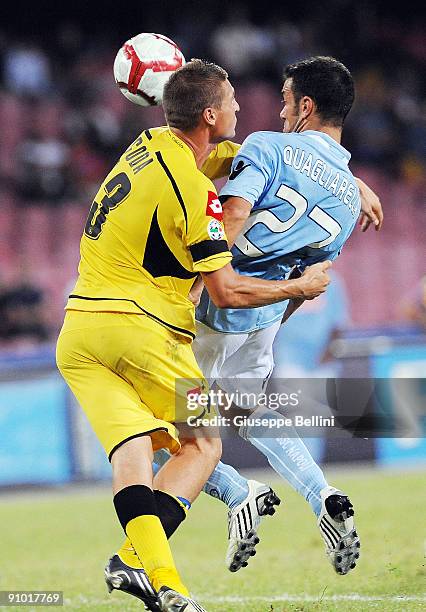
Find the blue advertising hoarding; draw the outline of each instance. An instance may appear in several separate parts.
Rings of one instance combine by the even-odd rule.
[[[404,437],[392,438],[377,438],[376,443],[377,461],[381,464],[398,464],[402,465],[426,463],[426,346],[400,346],[382,354],[374,355],[371,359],[372,373],[374,377],[383,379],[383,392],[386,396],[387,402],[390,412],[398,415],[400,419],[405,420],[406,430]],[[404,389],[404,379],[407,383]],[[397,379],[398,385],[394,384]]]
[[[64,383],[58,373],[52,372],[36,378],[20,380],[2,381],[0,385],[0,486],[27,484],[57,484],[70,480],[73,471],[67,408],[67,391]]]

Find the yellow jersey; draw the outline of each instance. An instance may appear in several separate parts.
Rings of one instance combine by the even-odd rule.
[[[191,339],[195,336],[194,308],[187,295],[198,273],[218,270],[231,261],[232,256],[229,250],[222,221],[222,209],[214,186],[210,179],[198,169],[191,149],[166,126],[143,131],[123,154],[101,186],[90,209],[80,246],[79,277],[66,305],[67,310],[114,312],[145,314],[173,331]],[[221,143],[211,154],[202,168],[214,178],[227,174],[238,146],[231,143]]]
[[[218,144],[213,150],[203,165],[201,169],[204,174],[212,180],[224,177],[230,174],[232,162],[241,146],[241,145],[229,141],[225,141]]]

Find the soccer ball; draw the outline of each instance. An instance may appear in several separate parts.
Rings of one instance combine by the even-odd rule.
[[[163,35],[152,33],[142,33],[126,41],[118,51],[114,63],[114,78],[120,90],[126,98],[135,103],[143,106],[158,105],[162,103],[163,88],[172,73],[185,64],[185,58],[176,44],[171,40]]]

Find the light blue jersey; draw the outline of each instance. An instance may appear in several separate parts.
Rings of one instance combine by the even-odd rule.
[[[286,279],[295,265],[302,271],[308,265],[337,257],[355,225],[360,212],[360,197],[356,182],[348,167],[350,154],[327,134],[315,131],[299,133],[255,132],[246,139],[234,161],[229,178],[219,196],[239,196],[253,204],[251,213],[233,248],[233,267],[240,274],[278,280]],[[225,333],[245,333],[268,326],[283,316],[287,302],[251,309],[218,309],[210,300],[198,310],[197,317],[212,328]]]

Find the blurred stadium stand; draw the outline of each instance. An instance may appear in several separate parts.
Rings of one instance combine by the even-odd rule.
[[[0,298],[25,282],[43,293],[43,316],[49,336],[48,342],[23,335],[22,340],[0,337],[0,419],[12,418],[14,401],[28,403],[33,396],[46,397],[47,406],[61,395],[68,406],[62,382],[54,374],[52,347],[62,320],[64,302],[76,276],[80,236],[93,195],[119,153],[144,129],[165,122],[160,108],[141,109],[125,100],[113,83],[112,64],[116,51],[127,38],[141,31],[162,32],[178,42],[186,57],[208,57],[227,67],[241,107],[236,140],[240,142],[254,130],[281,130],[280,111],[281,72],[285,64],[313,54],[332,54],[346,63],[356,76],[357,101],[345,126],[343,143],[352,153],[352,169],[380,195],[385,210],[385,223],[381,233],[355,231],[335,267],[344,280],[349,296],[353,335],[390,336],[402,325],[400,304],[425,274],[426,160],[426,32],[420,16],[380,3],[331,0],[325,12],[320,5],[307,13],[298,3],[283,7],[279,2],[269,3],[267,12],[257,2],[234,3],[226,13],[217,6],[202,12],[198,3],[188,0],[180,3],[179,10],[171,13],[167,2],[126,2],[126,10],[107,0],[101,8],[77,2],[67,8],[66,20],[57,4],[46,2],[37,8],[38,30],[34,30],[33,15],[18,1],[8,8],[7,31],[0,28],[0,114],[1,136],[0,161]],[[71,454],[70,465],[58,469],[55,478],[97,475],[88,449],[79,467]],[[411,347],[413,333],[424,343],[423,329],[409,325],[401,335]],[[69,423],[68,407],[54,417]],[[24,368],[25,359],[34,360],[29,370]],[[372,350],[369,344],[364,358],[369,361]],[[43,404],[47,421],[55,421]],[[29,391],[15,382],[25,379]],[[3,453],[0,464],[6,466]]]

